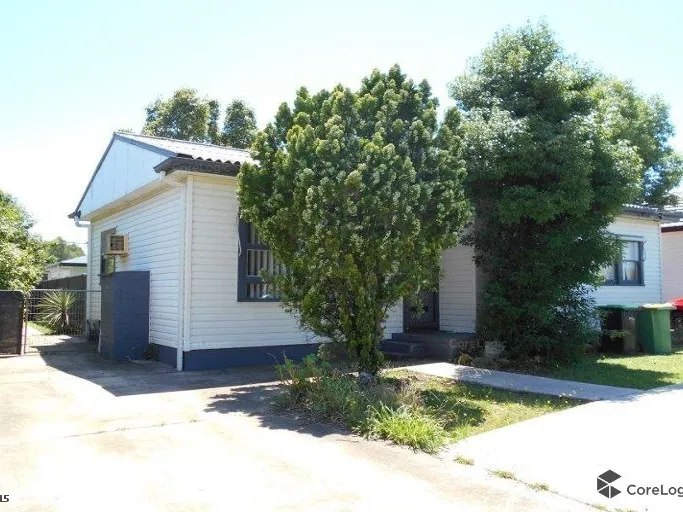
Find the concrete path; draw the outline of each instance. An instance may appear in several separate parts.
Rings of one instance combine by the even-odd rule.
[[[370,441],[327,427],[273,414],[270,403],[277,389],[272,371],[178,372],[157,363],[107,363],[88,353],[0,358],[0,495],[8,495],[10,503],[0,503],[0,511],[193,511],[379,511],[587,511],[587,506],[548,492],[537,492],[520,483],[494,477],[481,468],[466,466],[381,442]]]
[[[404,369],[429,375],[454,379],[460,381],[514,391],[529,392],[564,397],[568,397],[590,401],[615,399],[641,392],[641,390],[561,380],[522,374],[476,368],[442,362],[403,367]]]
[[[683,384],[658,389],[617,399],[595,402],[522,422],[466,439],[451,448],[451,456],[461,455],[472,459],[476,467],[511,471],[520,481],[546,483],[554,492],[586,503],[602,505],[612,510],[682,511],[683,507],[683,437],[680,432],[683,425]],[[621,493],[610,499],[597,493],[597,477],[610,469],[621,476],[612,484]],[[661,496],[660,485],[670,495],[672,491],[675,496]],[[647,487],[651,487],[650,495],[638,495]]]

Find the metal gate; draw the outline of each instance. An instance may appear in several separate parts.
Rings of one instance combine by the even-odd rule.
[[[24,322],[24,353],[40,353],[79,350],[93,350],[99,338],[99,320],[91,319],[99,316],[100,294],[99,290],[34,289],[26,295],[26,302]],[[90,316],[86,315],[89,309]]]
[[[421,304],[411,304],[409,300],[404,300],[404,327],[406,331],[419,329],[430,330],[439,330],[439,313],[438,308],[439,300],[437,291],[425,291],[418,294]]]
[[[22,293],[18,291],[14,291],[0,290],[0,354],[20,354],[22,345],[22,329],[23,319],[24,297]]]

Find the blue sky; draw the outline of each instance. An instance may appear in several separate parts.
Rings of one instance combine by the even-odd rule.
[[[630,80],[644,93],[662,95],[671,106],[672,118],[678,132],[673,145],[683,151],[683,33],[680,29],[683,3],[671,0],[633,1],[493,1],[459,2],[443,0],[310,2],[152,1],[13,2],[3,6],[3,30],[0,34],[0,68],[5,76],[0,87],[0,187],[18,197],[37,221],[36,231],[49,239],[58,235],[79,243],[87,239],[85,230],[76,228],[66,216],[76,205],[114,129],[142,129],[145,105],[182,87],[192,87],[225,103],[234,98],[242,98],[255,108],[260,126],[271,120],[279,103],[292,100],[297,86],[304,85],[313,90],[341,83],[354,87],[374,66],[384,70],[396,62],[415,79],[427,78],[442,103],[448,105],[447,83],[464,70],[467,58],[478,54],[499,28],[545,17],[569,52],[618,77]]]

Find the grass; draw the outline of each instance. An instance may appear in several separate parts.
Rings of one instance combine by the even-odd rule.
[[[277,368],[285,390],[276,403],[277,407],[305,414],[314,419],[340,424],[366,437],[384,439],[430,453],[435,453],[446,444],[463,438],[547,413],[570,407],[580,402],[567,399],[504,391],[470,384],[458,383],[442,378],[425,376],[402,370],[387,370],[375,385],[362,387],[355,376],[332,368],[309,357],[299,364],[288,361]]]
[[[504,479],[516,480],[516,476],[513,472],[505,470],[495,470],[491,471],[493,475],[498,477]]]
[[[456,462],[463,465],[474,465],[474,461],[473,459],[461,456],[457,456],[454,460]]]
[[[612,356],[602,355],[586,357],[572,366],[558,368],[548,372],[548,376],[561,379],[640,389],[650,389],[667,385],[683,383],[683,347],[675,345],[673,354],[667,355],[650,355]]]
[[[549,491],[551,487],[547,484],[543,483],[532,483],[527,485],[532,489],[536,491]]]
[[[548,413],[568,408],[581,403],[572,399],[550,397],[543,395],[506,391],[478,385],[455,382],[449,379],[419,375],[405,370],[387,372],[387,377],[403,382],[409,381],[419,394],[423,405],[430,415],[439,420],[448,434],[451,441],[457,441],[481,433],[492,430]]]
[[[54,333],[54,329],[49,326],[33,321],[28,321],[28,325],[40,333],[44,335],[50,335]]]

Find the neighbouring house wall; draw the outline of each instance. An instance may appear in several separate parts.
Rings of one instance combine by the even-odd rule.
[[[154,166],[166,159],[167,157],[123,141],[114,139],[106,153],[80,206],[83,219],[92,212],[158,179],[157,175],[154,171]]]
[[[598,305],[605,305],[617,303],[659,303],[662,299],[662,269],[661,262],[662,254],[659,222],[651,219],[626,216],[619,216],[609,228],[610,232],[617,235],[636,237],[644,241],[645,260],[643,267],[644,285],[634,286],[601,286],[595,292],[594,296]]]
[[[662,265],[663,287],[663,300],[670,300],[676,298],[683,297],[683,231],[662,232]]]
[[[85,274],[87,270],[86,266],[68,266],[54,265],[46,268],[47,278],[45,279],[49,280],[65,278]]]
[[[116,271],[150,270],[150,342],[171,347],[177,346],[179,337],[181,252],[182,243],[181,232],[183,188],[166,188],[118,212],[93,220],[91,224],[89,258],[88,289],[100,290],[100,253],[101,232],[114,227],[119,234],[127,234],[129,238],[129,252],[127,257],[116,256]],[[89,319],[100,319],[100,300],[93,293],[89,311]]]
[[[477,311],[476,272],[476,267],[473,260],[473,251],[471,247],[465,246],[458,246],[444,251],[442,259],[442,269],[443,273],[439,286],[439,305],[440,329],[445,331],[458,332],[474,332],[475,328]]]
[[[185,351],[196,350],[288,345],[314,343],[318,341],[311,333],[300,330],[295,318],[284,311],[278,302],[237,302],[238,254],[238,205],[235,179],[225,177],[195,176],[192,185],[191,273],[189,294],[190,320],[189,338],[185,342]],[[387,323],[387,335],[402,331],[402,308],[400,303],[392,312]]]

